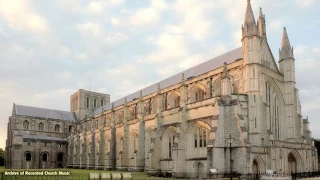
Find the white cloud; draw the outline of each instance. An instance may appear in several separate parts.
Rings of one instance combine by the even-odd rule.
[[[99,0],[101,1],[93,0],[95,1],[91,1],[88,5],[89,8],[91,12],[96,13],[101,13],[105,10],[109,8],[113,8],[117,6],[122,5],[124,1],[122,0]]]
[[[57,79],[66,80],[71,78],[74,77],[73,73],[65,71],[61,72],[58,72],[56,75],[56,77]]]
[[[151,0],[151,7],[158,9],[159,9],[163,10],[168,8],[168,5],[166,1],[164,0]]]
[[[209,36],[214,34],[219,30],[219,26],[216,25],[215,19],[212,18],[214,17],[209,17],[205,15],[212,10],[214,6],[212,2],[211,1],[207,1],[201,2],[194,0],[177,0],[175,4],[174,3],[174,8],[179,16],[182,18],[182,21],[180,25],[179,25],[182,30],[183,28],[185,32],[190,36],[196,40],[203,40]]]
[[[96,37],[101,33],[101,29],[99,24],[91,22],[89,22],[85,24],[79,24],[77,25],[77,29],[83,33],[88,34],[92,36]]]
[[[114,27],[118,27],[122,25],[120,19],[116,18],[113,18],[112,17],[111,22]]]
[[[125,34],[118,32],[110,36],[105,39],[106,43],[112,45],[118,44],[122,43],[127,40],[127,36]]]
[[[302,8],[307,8],[312,7],[313,4],[317,2],[314,0],[296,0],[295,2],[297,7]]]
[[[185,37],[180,35],[175,35],[167,33],[164,33],[155,38],[151,38],[158,49],[155,51],[149,54],[146,59],[146,62],[153,63],[159,63],[167,61],[178,60],[182,60],[179,58],[185,57],[188,53],[188,47],[187,42]]]
[[[279,19],[276,20],[275,19],[272,23],[271,21],[268,27],[270,27],[270,30],[275,30],[281,32],[283,31],[283,26],[284,28],[283,21]]]
[[[148,7],[149,8],[143,8],[138,10],[134,13],[130,19],[130,21],[133,25],[140,26],[148,26],[157,23],[159,21],[160,17],[159,13],[156,9]]]
[[[10,27],[20,31],[27,31],[37,33],[48,33],[50,29],[48,25],[47,20],[37,13],[32,9],[32,6],[33,5],[26,3],[30,1],[13,0],[9,0],[11,1],[0,1],[0,14],[5,18],[8,23]]]

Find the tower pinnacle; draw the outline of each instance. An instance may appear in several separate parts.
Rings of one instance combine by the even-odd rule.
[[[291,48],[289,39],[287,34],[286,27],[284,27],[283,30],[283,35],[282,39],[281,50],[285,48],[289,48],[287,47]]]
[[[244,24],[242,37],[244,37],[252,35],[256,35],[257,33],[257,28],[254,16],[251,5],[250,0],[247,1],[247,6],[246,11]]]
[[[280,55],[279,59],[281,59],[278,61],[282,61],[284,59],[291,59],[289,58],[293,59],[294,58],[293,53],[293,48],[291,47],[287,32],[285,26],[283,29],[283,33],[281,46],[279,54]]]

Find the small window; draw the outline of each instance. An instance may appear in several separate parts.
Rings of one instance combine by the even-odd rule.
[[[43,153],[42,156],[42,161],[48,161],[48,154],[47,153]]]
[[[254,103],[256,103],[256,95],[254,95]]]
[[[101,102],[101,108],[104,104],[103,100],[102,99]]]
[[[87,99],[87,103],[85,104],[87,104],[87,108],[89,108],[89,97],[87,97],[86,101]]]
[[[27,161],[31,161],[31,153],[29,152],[27,152],[25,156],[25,160]]]
[[[96,108],[96,99],[94,99],[94,108]]]
[[[254,121],[255,125],[255,128],[257,128],[257,126],[256,117]]]
[[[253,78],[255,78],[255,69],[253,67]]]
[[[44,143],[44,146],[48,145],[46,144],[48,143]]]
[[[44,129],[44,124],[43,123],[39,123],[39,131],[43,131]]]
[[[61,126],[57,125],[55,127],[55,132],[60,132],[60,127]]]
[[[29,123],[26,119],[23,123],[23,128],[26,130],[30,129],[29,128]]]
[[[28,142],[28,146],[30,146],[30,142]]]
[[[63,147],[62,146],[62,144],[59,144],[59,148]]]
[[[69,127],[69,133],[73,133],[73,128],[71,124]]]

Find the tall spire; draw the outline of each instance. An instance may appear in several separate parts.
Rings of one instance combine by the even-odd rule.
[[[250,35],[255,35],[257,32],[257,28],[254,16],[251,5],[250,0],[247,0],[247,6],[246,11],[244,24],[243,31],[243,37]]]
[[[283,31],[282,42],[279,54],[280,56],[280,61],[284,60],[282,59],[294,58],[293,53],[293,48],[291,47],[287,32],[285,27],[284,26]]]

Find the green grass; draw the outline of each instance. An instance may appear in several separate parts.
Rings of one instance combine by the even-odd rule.
[[[114,171],[96,170],[76,169],[65,168],[63,169],[5,169],[4,167],[0,167],[0,180],[41,180],[87,180],[88,178],[88,174],[91,173],[105,173],[120,172],[118,171]],[[7,171],[16,171],[20,172],[25,170],[28,171],[70,171],[72,175],[68,176],[19,176],[21,175],[15,176],[3,176],[3,179],[1,179],[1,176],[2,172]],[[132,175],[134,180],[165,180],[165,178],[155,177],[150,177],[144,172],[131,172]]]

